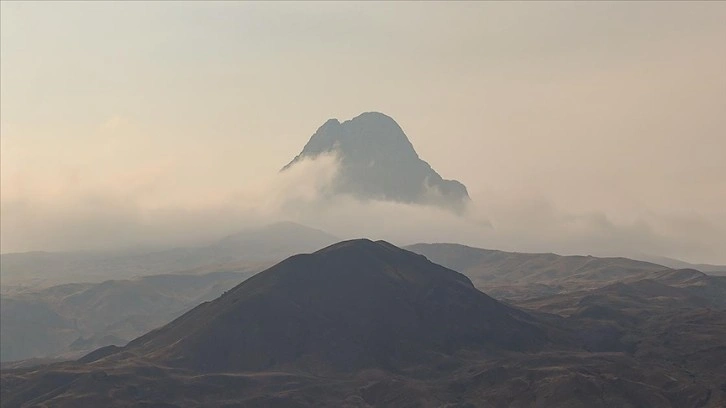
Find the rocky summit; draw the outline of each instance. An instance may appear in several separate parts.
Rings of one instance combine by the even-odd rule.
[[[470,199],[465,186],[458,181],[444,179],[425,161],[420,158],[404,132],[394,119],[384,114],[376,112],[368,112],[341,123],[338,119],[330,119],[321,126],[310,139],[300,154],[281,170],[284,171],[304,159],[313,159],[322,154],[335,153],[341,162],[339,172],[333,182],[332,189],[334,193],[350,194],[362,199],[369,199],[439,206],[455,212],[463,212]]]

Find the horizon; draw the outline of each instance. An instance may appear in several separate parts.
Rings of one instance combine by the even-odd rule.
[[[693,267],[704,266],[721,268],[726,265],[690,262],[679,259],[649,254],[633,254],[629,256],[615,254],[607,255],[595,255],[580,253],[534,252],[518,251],[506,251],[495,248],[484,248],[455,242],[435,241],[407,242],[391,242],[385,239],[371,238],[363,236],[355,237],[349,237],[342,239],[320,229],[295,222],[283,220],[259,226],[249,228],[237,232],[253,232],[280,225],[292,225],[324,233],[338,240],[311,253],[346,242],[365,240],[373,242],[386,242],[402,249],[418,245],[453,245],[488,251],[522,254],[539,255],[554,255],[562,257],[591,257],[605,259],[614,258],[630,259],[660,265],[657,260],[683,262]],[[129,247],[127,248],[117,248],[105,250],[49,251],[31,251],[2,253],[2,255],[16,255],[40,253],[52,254],[63,253],[79,253],[116,255],[130,253],[149,253],[184,247],[161,247],[157,248],[143,247]],[[211,241],[190,246],[185,248],[197,248],[212,245],[236,234],[219,237]],[[664,268],[682,269],[683,268],[663,265]]]

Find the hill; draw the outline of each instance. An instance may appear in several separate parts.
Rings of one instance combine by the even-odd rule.
[[[31,358],[75,358],[96,348],[113,344],[124,345],[129,341],[172,320],[204,301],[212,300],[259,270],[241,268],[234,271],[199,274],[179,274],[157,275],[124,280],[111,280],[99,283],[64,284],[36,291],[0,296],[0,361],[5,362]]]
[[[596,288],[625,279],[636,277],[645,278],[648,274],[670,269],[660,265],[624,258],[601,258],[590,256],[565,256],[549,253],[522,253],[483,249],[457,244],[440,243],[435,244],[417,244],[405,247],[410,250],[423,255],[435,262],[464,274],[470,278],[477,287],[498,298],[517,299],[524,297],[534,297],[560,293],[569,291]]]
[[[469,279],[424,257],[380,241],[356,240],[339,243],[311,254],[293,256],[243,282],[214,301],[203,303],[174,321],[135,340],[124,347],[109,346],[95,351],[77,361],[2,370],[2,406],[113,407],[132,406],[371,407],[472,407],[587,406],[596,407],[722,407],[726,399],[726,350],[721,339],[726,338],[726,313],[687,289],[701,279],[691,271],[661,271],[660,281],[640,280],[523,301],[519,308],[504,304],[476,290]]]
[[[527,350],[540,347],[546,343],[546,336],[528,315],[498,302],[477,290],[465,276],[430,262],[425,258],[381,241],[355,240],[342,242],[314,253],[294,256],[244,282],[213,302],[201,305],[173,322],[130,343],[125,351],[144,356],[153,355],[155,360],[166,364],[208,372],[263,370],[305,366],[312,371],[351,371],[367,368],[399,368],[428,361],[439,353],[450,354],[465,348]]]

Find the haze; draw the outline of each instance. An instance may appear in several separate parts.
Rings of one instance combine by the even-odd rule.
[[[195,244],[261,222],[289,219],[324,229],[340,237],[365,236],[401,243],[452,241],[508,250],[630,255],[642,252],[699,262],[726,263],[726,35],[726,2],[447,3],[421,2],[370,3],[114,2],[2,2],[0,15],[1,179],[2,253],[37,250],[86,250]],[[468,187],[474,206],[464,218],[424,207],[340,198],[324,202],[317,192],[335,170],[335,161],[328,157],[308,163],[287,176],[277,173],[329,117],[345,120],[367,111],[381,111],[398,121],[420,155],[445,177],[458,179]]]

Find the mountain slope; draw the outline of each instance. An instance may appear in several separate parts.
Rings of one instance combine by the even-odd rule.
[[[304,367],[313,371],[349,371],[369,367],[394,368],[430,360],[440,353],[450,354],[462,349],[501,349],[526,350],[541,347],[546,341],[545,335],[528,315],[500,303],[477,290],[465,276],[435,264],[422,257],[382,241],[356,240],[339,243],[308,255],[296,255],[249,279],[213,302],[203,304],[166,326],[130,343],[125,351],[176,366],[205,371],[263,370],[289,366]]]
[[[601,258],[589,256],[563,256],[550,253],[521,253],[482,249],[458,244],[415,244],[405,248],[425,256],[434,262],[462,273],[469,277],[477,287],[498,298],[518,298],[522,296],[532,297],[559,293],[568,291],[597,288],[621,280],[635,277],[646,278],[648,274],[668,270],[665,266],[623,258]]]
[[[288,241],[278,248],[280,255],[291,246],[303,247],[317,241],[304,242],[310,235],[305,227],[279,223],[262,230],[258,242],[251,233],[237,234],[219,241],[205,256],[213,257],[213,250],[220,254],[217,263],[193,269],[193,273],[158,275],[127,280],[116,280],[98,283],[60,285],[46,289],[18,294],[3,294],[0,312],[0,360],[4,362],[27,358],[60,357],[72,358],[82,352],[112,344],[120,345],[154,328],[160,327],[201,302],[213,299],[264,267],[237,263],[225,257],[239,247],[239,254],[272,252],[277,249],[268,242],[287,232]],[[421,244],[410,247],[414,252],[421,252],[433,260],[468,276],[476,287],[497,298],[512,302],[603,287],[618,282],[628,283],[648,279],[676,288],[681,288],[691,295],[707,300],[712,307],[726,306],[726,278],[709,276],[693,270],[671,270],[657,265],[620,258],[564,257],[552,254],[525,254],[486,250],[453,244]],[[295,228],[303,230],[294,235]],[[328,236],[321,232],[321,240]]]
[[[157,275],[126,280],[112,280],[101,283],[73,284],[60,285],[34,292],[0,296],[0,361],[4,362],[30,358],[67,356],[71,358],[99,347],[113,344],[120,345],[168,322],[202,302],[214,299],[246,278],[260,270],[254,269],[247,270],[241,269],[236,271],[212,273],[197,275]]]
[[[332,187],[335,192],[352,194],[360,198],[435,205],[455,211],[462,211],[469,199],[466,187],[456,180],[445,180],[426,162],[420,159],[401,127],[390,117],[378,112],[367,112],[342,123],[335,119],[330,119],[317,130],[304,147],[301,153],[281,170],[286,170],[302,159],[313,158],[325,153],[336,153],[340,161],[340,169]]]
[[[355,240],[340,243],[308,255],[294,256],[240,284],[216,300],[201,305],[171,323],[120,348],[112,346],[96,350],[78,361],[56,363],[40,367],[1,370],[2,406],[109,407],[144,406],[185,407],[208,406],[293,407],[468,407],[472,406],[515,407],[545,406],[581,407],[723,407],[726,400],[725,346],[726,312],[713,309],[688,290],[705,279],[695,271],[656,271],[658,281],[642,280],[521,302],[532,310],[526,313],[501,303],[474,289],[467,277],[381,241]]]

